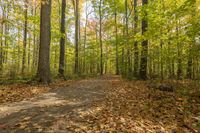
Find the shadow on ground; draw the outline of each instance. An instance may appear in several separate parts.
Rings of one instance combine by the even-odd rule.
[[[62,117],[69,117],[74,116],[78,118],[81,117],[81,113],[86,112],[90,110],[94,107],[93,104],[98,104],[98,101],[104,100],[105,96],[104,89],[109,86],[108,82],[110,82],[100,78],[98,79],[77,81],[76,83],[65,88],[60,88],[54,89],[49,92],[36,97],[29,100],[15,103],[0,105],[0,131],[4,133],[11,132],[20,132],[18,133],[25,132],[46,132],[49,128],[51,126]]]

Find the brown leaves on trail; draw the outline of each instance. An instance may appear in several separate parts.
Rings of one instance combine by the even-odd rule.
[[[67,87],[72,82],[76,82],[74,81],[70,81],[60,80],[50,84],[49,86],[37,85],[19,84],[15,84],[4,86],[0,86],[0,105],[1,103],[12,102],[16,102],[21,101],[26,99],[31,98],[42,93],[48,92],[51,89],[56,89],[62,87]]]
[[[32,86],[24,84],[13,84],[15,85],[1,86],[0,89],[0,103],[13,102],[21,101],[32,97],[37,95],[41,93],[47,92],[50,88],[49,87],[39,86]]]
[[[71,84],[77,81],[75,80],[58,80],[54,82],[49,85],[49,87],[54,88],[60,88],[67,87]]]
[[[195,100],[189,100],[190,98],[175,92],[171,92],[161,91],[157,89],[150,89],[146,87],[146,82],[140,81],[128,81],[110,80],[111,87],[104,86],[105,88],[106,99],[92,103],[91,107],[93,107],[95,111],[87,111],[77,115],[78,110],[67,116],[59,117],[51,127],[50,130],[56,132],[56,131],[71,132],[76,132],[80,133],[84,132],[91,133],[95,132],[104,133],[110,132],[141,133],[153,133],[157,132],[162,133],[168,133],[174,132],[187,133],[191,132],[195,133],[200,131],[197,126],[196,126],[199,120],[199,115],[200,109],[197,102],[193,103],[189,102]]]
[[[198,128],[194,127],[194,123],[190,119],[197,114],[191,110],[185,108],[189,105],[192,106],[192,104],[187,101],[186,97],[181,97],[175,93],[164,92],[159,90],[153,89],[148,89],[145,84],[147,83],[140,81],[135,82],[113,82],[113,87],[108,90],[106,90],[107,96],[106,100],[102,104],[104,105],[104,109],[96,114],[91,116],[91,115],[86,118],[94,121],[95,125],[97,125],[95,130],[102,132],[126,132],[130,133],[135,132],[164,132],[162,133],[169,132],[198,132]],[[200,112],[199,106],[194,108]]]
[[[47,119],[50,123],[48,127],[37,123],[37,125],[30,126],[31,122],[30,117],[24,117],[16,126],[21,128],[30,129],[34,128],[38,131],[57,132],[77,132],[84,133],[82,132],[92,133],[96,132],[103,133],[111,132],[138,133],[171,133],[175,132],[179,133],[196,133],[200,131],[200,103],[198,91],[193,91],[194,88],[188,85],[180,85],[172,84],[176,90],[172,92],[164,91],[147,87],[147,82],[141,81],[129,81],[107,79],[101,83],[107,82],[98,88],[103,90],[106,97],[100,100],[95,101],[86,105],[68,110],[62,112],[56,115],[51,114],[54,119]],[[13,101],[22,100],[44,92],[48,91],[49,87],[21,85],[13,85],[0,90],[0,94],[7,100],[3,101],[1,96],[0,98],[0,102]],[[74,84],[74,81],[70,82],[59,81],[50,85],[51,88],[57,88],[69,86],[70,83]],[[47,110],[39,109],[41,110],[35,113],[41,113],[49,111]],[[85,87],[92,87],[87,83]],[[0,124],[1,129],[5,126]],[[84,87],[79,86],[82,90]],[[190,88],[190,92],[186,90]]]

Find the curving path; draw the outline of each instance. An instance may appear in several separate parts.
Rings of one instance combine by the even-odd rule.
[[[55,121],[58,121],[62,117],[68,117],[71,115],[79,117],[85,113],[89,112],[94,111],[94,105],[101,101],[105,98],[105,90],[112,86],[112,80],[118,80],[118,77],[104,77],[100,78],[90,79],[78,81],[68,86],[68,87],[53,89],[47,93],[41,95],[33,98],[29,100],[13,103],[0,105],[0,133],[15,132],[19,133],[28,132],[55,132],[55,127],[51,129],[49,128],[53,125],[55,125]],[[64,133],[68,129],[63,129],[62,129]]]

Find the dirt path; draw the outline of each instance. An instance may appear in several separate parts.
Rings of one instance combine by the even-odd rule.
[[[166,92],[155,89],[151,89],[146,86],[147,82],[141,81],[130,81],[122,80],[116,76],[104,76],[102,77],[61,83],[46,93],[41,94],[31,99],[13,103],[7,103],[0,105],[0,133],[75,133],[90,133],[99,132],[103,133],[112,132],[139,133],[150,133],[154,132],[165,133],[178,132],[182,133],[187,132],[196,133],[200,131],[198,124],[197,117],[199,120],[199,115],[200,105],[198,101],[191,100],[186,97],[174,92]]]
[[[11,132],[20,132],[18,133],[27,132],[55,132],[60,127],[55,128],[55,122],[59,120],[64,117],[69,117],[73,116],[80,117],[85,113],[90,112],[95,110],[94,105],[105,98],[105,89],[108,89],[112,85],[110,81],[119,79],[116,77],[109,77],[109,79],[104,77],[105,78],[100,78],[90,79],[78,81],[67,87],[62,88],[54,89],[49,92],[33,98],[29,100],[13,103],[0,105],[0,132],[4,133]],[[58,130],[65,132],[71,130],[63,129]],[[51,129],[50,127],[54,125]]]

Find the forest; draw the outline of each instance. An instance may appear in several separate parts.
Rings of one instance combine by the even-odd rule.
[[[200,132],[200,11],[200,0],[14,0],[0,0],[0,121],[0,132],[81,132],[128,132],[132,133],[136,132],[141,133],[145,132],[182,133],[189,132],[196,133]]]

